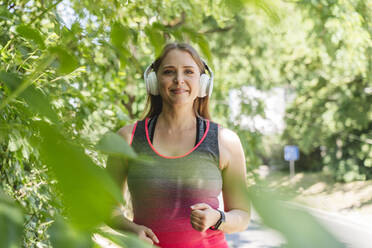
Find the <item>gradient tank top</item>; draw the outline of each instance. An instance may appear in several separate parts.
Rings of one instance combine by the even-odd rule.
[[[160,154],[152,145],[149,130],[149,118],[137,122],[133,130],[131,144],[134,150],[139,154],[146,155],[152,159],[152,163],[139,162],[131,163],[128,170],[128,187],[132,200],[134,216],[133,222],[150,228],[156,235],[160,242],[157,246],[164,248],[228,248],[224,233],[218,230],[217,231],[208,229],[204,232],[200,232],[194,229],[190,222],[191,211],[190,206],[199,203],[206,203],[216,210],[219,205],[218,197],[222,189],[222,177],[219,165],[218,134],[218,124],[198,117],[198,123],[206,123],[197,128],[197,142],[193,149],[181,156],[168,157]]]

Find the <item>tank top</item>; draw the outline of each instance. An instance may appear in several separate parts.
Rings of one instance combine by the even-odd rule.
[[[216,210],[219,205],[218,197],[222,189],[222,177],[219,165],[218,132],[218,124],[197,116],[197,137],[195,147],[185,154],[178,156],[165,156],[156,151],[152,144],[153,131],[156,123],[156,117],[135,122],[132,134],[131,145],[137,154],[150,158],[150,160],[137,161],[130,164],[128,169],[127,182],[132,201],[134,217],[133,222],[150,228],[161,242],[156,245],[162,248],[228,248],[224,233],[219,230],[212,230],[208,229],[204,232],[197,231],[192,226],[190,222],[191,211],[190,206],[199,203],[206,203]]]

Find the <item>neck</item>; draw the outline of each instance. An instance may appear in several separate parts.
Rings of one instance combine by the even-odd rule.
[[[187,107],[186,106],[180,107],[181,106],[174,107],[170,107],[163,105],[162,111],[159,115],[158,119],[157,124],[159,128],[166,129],[170,133],[174,133],[178,132],[192,129],[196,128],[196,116],[194,112],[193,108]]]

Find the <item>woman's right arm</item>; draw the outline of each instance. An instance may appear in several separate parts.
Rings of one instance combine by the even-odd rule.
[[[135,223],[126,218],[120,210],[120,206],[118,204],[115,208],[111,216],[111,218],[108,224],[111,227],[119,230],[132,232],[138,235],[140,239],[142,239],[152,244],[155,242],[159,242],[156,236],[151,229],[141,225]],[[106,169],[113,179],[119,188],[122,189],[124,195],[125,190],[125,186],[127,178],[128,168],[128,161],[120,157],[113,156],[109,156],[107,162]],[[132,132],[134,127],[134,124],[123,126],[117,133],[129,144],[130,144],[132,136]]]

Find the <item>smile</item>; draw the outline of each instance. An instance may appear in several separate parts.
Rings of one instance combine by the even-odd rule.
[[[180,89],[176,90],[172,90],[170,91],[174,94],[181,94],[186,92],[188,91],[183,89]]]

